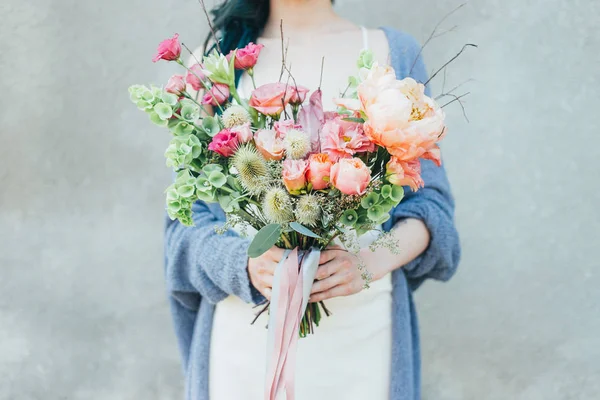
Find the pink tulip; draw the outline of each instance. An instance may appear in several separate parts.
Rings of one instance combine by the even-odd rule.
[[[183,91],[185,91],[186,85],[185,80],[183,75],[173,75],[168,81],[167,85],[165,87],[165,91],[169,93],[176,94],[174,95],[180,96]]]
[[[160,43],[158,47],[157,52],[152,61],[155,62],[160,61],[158,60],[174,61],[179,59],[181,52],[181,47],[178,40],[178,34],[175,34],[173,38],[164,40]]]
[[[317,190],[321,190],[327,188],[330,183],[330,171],[333,163],[332,163],[327,154],[320,153],[318,154],[313,154],[310,156],[308,161],[309,163],[307,174],[307,178],[312,185],[313,189]]]
[[[225,157],[231,157],[236,151],[239,145],[239,140],[236,132],[226,129],[224,129],[218,133],[213,137],[211,142],[208,146],[208,149],[217,153]]]
[[[283,168],[282,175],[284,183],[289,192],[294,192],[303,189],[306,185],[306,173],[308,166],[308,162],[304,160],[294,160],[288,159],[282,162]]]
[[[228,85],[219,83],[215,83],[208,92],[203,95],[202,104],[206,104],[214,106],[220,105],[226,102],[229,98],[230,94],[230,90]]]
[[[386,166],[386,175],[389,182],[395,185],[404,186],[409,186],[413,191],[417,191],[419,188],[424,187],[424,182],[420,175],[421,170],[420,165],[420,159],[414,159],[410,161],[403,161],[393,157]]]
[[[265,45],[259,44],[250,43],[245,47],[237,50],[235,53],[234,68],[244,70],[252,68],[256,65],[260,52]],[[226,58],[230,61],[230,57],[234,54],[231,52]]]
[[[203,68],[201,64],[195,63],[197,64],[192,65],[186,75],[186,82],[191,85],[194,90],[198,91],[204,87],[203,81],[208,80],[202,71],[202,67]]]
[[[331,183],[344,194],[351,195],[364,194],[370,181],[370,171],[363,161],[357,158],[343,158],[331,167]]]

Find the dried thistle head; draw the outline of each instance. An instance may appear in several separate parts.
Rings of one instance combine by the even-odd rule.
[[[266,161],[252,145],[242,145],[231,158],[232,164],[238,172],[238,176],[241,184],[251,194],[257,195],[265,190],[269,172]]]
[[[291,159],[302,159],[310,152],[311,148],[311,143],[309,135],[305,132],[301,130],[295,129],[290,129],[286,134],[284,141],[284,147],[286,152],[286,156]]]
[[[250,121],[250,116],[247,110],[243,107],[239,105],[232,104],[222,113],[221,119],[225,128],[233,128],[231,127],[242,125]]]
[[[320,203],[316,195],[309,194],[301,197],[296,204],[296,208],[294,212],[295,217],[298,222],[304,225],[311,226],[315,226],[319,222],[322,212]]]
[[[293,217],[292,206],[292,202],[291,198],[285,189],[278,187],[272,187],[266,191],[263,201],[263,212],[267,220],[272,223],[283,223],[291,221]]]

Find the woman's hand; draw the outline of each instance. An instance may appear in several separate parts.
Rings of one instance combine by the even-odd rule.
[[[313,285],[310,298],[310,302],[317,302],[334,297],[351,295],[360,292],[364,286],[364,282],[361,276],[361,272],[358,267],[359,265],[359,260],[357,256],[347,251],[338,249],[328,249],[321,252],[319,266],[316,276],[317,281]]]
[[[283,257],[285,250],[274,246],[257,258],[249,258],[248,267],[247,267],[251,283],[263,296],[269,300],[271,295],[275,268]]]

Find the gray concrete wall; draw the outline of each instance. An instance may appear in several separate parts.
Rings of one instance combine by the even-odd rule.
[[[181,376],[162,280],[162,192],[170,177],[162,158],[168,138],[129,103],[125,88],[134,82],[163,82],[173,71],[169,65],[149,63],[157,42],[177,30],[190,45],[199,43],[205,30],[201,9],[194,0],[141,1],[3,0],[0,6],[0,272],[0,399],[164,400],[181,398]],[[458,107],[449,110],[450,133],[443,149],[456,196],[458,223],[465,251],[459,274],[450,284],[429,284],[418,293],[422,332],[425,400],[590,400],[600,398],[600,282],[598,245],[599,213],[597,121],[600,55],[600,4],[595,0],[473,0],[444,26],[460,28],[430,44],[425,53],[430,68],[441,65],[467,41],[481,45],[449,69],[448,86],[473,77],[468,87],[473,93],[466,103],[471,124],[465,122]],[[363,24],[397,26],[424,40],[438,20],[457,5],[459,1],[345,0],[338,5],[340,12]]]

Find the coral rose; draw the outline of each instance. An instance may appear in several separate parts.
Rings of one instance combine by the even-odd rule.
[[[264,115],[276,116],[280,114],[288,103],[292,93],[289,86],[280,82],[269,83],[259,87],[253,91],[249,103],[249,105]]]
[[[321,134],[321,147],[322,151],[328,154],[334,162],[341,158],[346,158],[350,157],[356,153],[365,152],[371,152],[375,150],[375,146],[363,132],[362,124],[353,122],[345,121],[339,115],[337,118],[328,120],[323,126]]]
[[[283,181],[285,185],[289,192],[293,192],[298,191],[302,189],[306,186],[306,173],[308,166],[308,162],[305,160],[294,160],[288,159],[282,162],[283,169],[282,172]]]
[[[320,190],[327,188],[330,183],[330,171],[333,164],[326,153],[319,153],[317,154],[312,154],[309,158],[308,162],[309,164],[307,174],[307,179],[312,185],[313,189]]]
[[[343,158],[331,167],[331,181],[333,185],[343,193],[349,195],[364,194],[370,181],[370,171],[363,161],[357,158]]]

